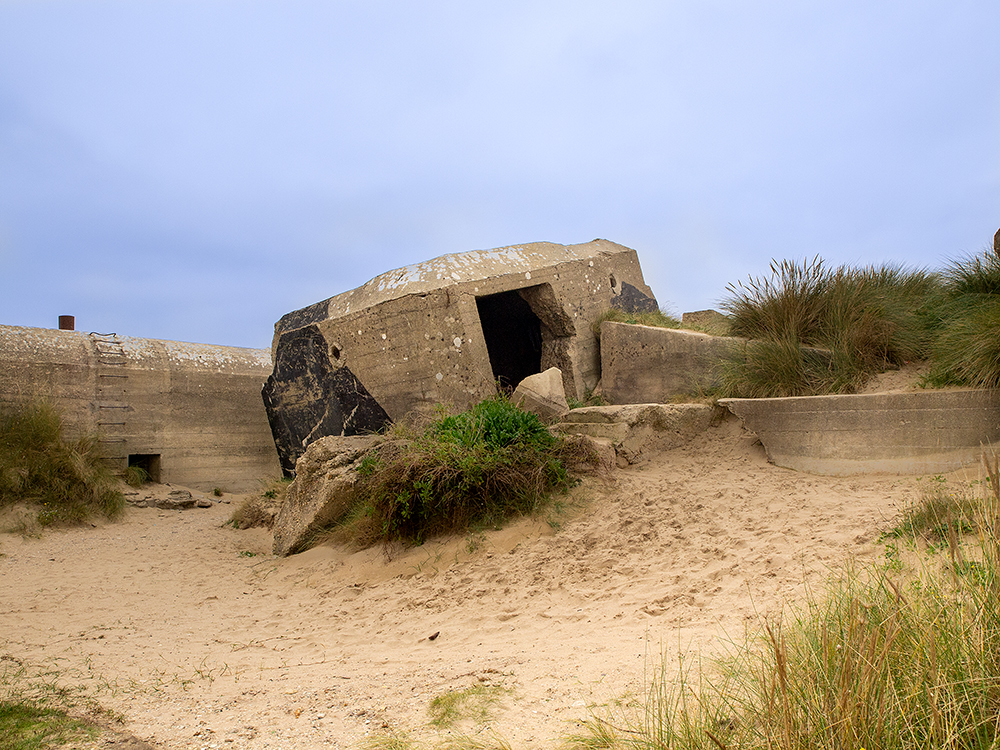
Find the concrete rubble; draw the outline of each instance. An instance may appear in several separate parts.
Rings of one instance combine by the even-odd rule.
[[[296,477],[287,490],[273,527],[274,540],[273,551],[276,556],[287,556],[307,547],[318,530],[338,518],[350,505],[358,475],[356,469],[366,453],[383,439],[377,436],[328,436],[311,443],[296,464]]]
[[[127,490],[123,492],[126,502],[134,507],[152,507],[165,510],[182,510],[194,508],[211,508],[217,503],[204,495],[196,495],[185,489],[177,489],[171,490],[165,485],[153,485],[147,487],[131,490]]]
[[[521,381],[515,389],[511,397],[512,402],[525,411],[534,413],[544,420],[552,419],[563,415],[568,412],[569,408],[563,387],[562,373],[557,367],[552,367],[541,373],[529,376]]]
[[[632,405],[584,407],[570,411],[552,428],[568,435],[585,435],[600,440],[605,440],[614,447],[619,467],[634,464],[646,459],[655,453],[685,444],[709,427],[718,416],[716,407],[705,404],[630,404]]]

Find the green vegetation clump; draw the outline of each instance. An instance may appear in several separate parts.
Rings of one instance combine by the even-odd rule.
[[[520,410],[504,397],[498,396],[479,403],[464,413],[439,417],[421,432],[409,432],[397,427],[391,438],[375,447],[362,462],[356,492],[357,504],[341,522],[348,538],[363,545],[396,541],[419,543],[433,535],[497,525],[511,517],[533,512],[550,493],[573,485],[566,463],[593,460],[583,445],[553,436],[537,416]]]
[[[80,689],[62,685],[53,669],[31,666],[7,653],[0,656],[0,747],[4,750],[42,750],[63,746],[78,747],[95,745],[101,728],[94,721],[100,721],[107,712],[91,700],[84,697]]]
[[[130,487],[137,488],[141,487],[149,482],[149,474],[142,466],[133,465],[127,467],[124,472],[122,478]]]
[[[872,374],[928,356],[932,339],[934,303],[943,293],[940,277],[921,271],[907,271],[891,265],[856,268],[827,269],[820,258],[798,264],[792,261],[771,262],[771,276],[726,287],[731,296],[721,305],[729,314],[732,335],[754,340],[725,363],[722,374],[723,395],[745,397],[812,395],[854,391]]]
[[[727,286],[730,296],[721,306],[730,314],[731,334],[752,340],[723,363],[721,395],[740,397],[796,396],[854,392],[873,374],[914,361],[930,361],[930,370],[922,385],[936,387],[955,385],[989,388],[1000,387],[1000,255],[993,247],[978,256],[953,263],[941,273],[907,270],[894,266],[827,269],[819,258],[799,263],[791,261],[771,262],[771,276]]]
[[[450,690],[432,699],[428,707],[431,724],[440,729],[450,729],[463,720],[469,720],[480,726],[486,725],[492,720],[503,697],[509,691],[500,685],[478,684],[469,688],[458,690]]]
[[[41,706],[28,702],[9,702],[0,700],[0,748],[7,750],[41,750],[62,745],[74,740],[91,740],[98,732],[92,725],[72,717],[58,709]]]
[[[643,701],[594,716],[567,746],[589,750],[761,748],[921,749],[926,748],[994,748],[1000,746],[1000,479],[995,459],[986,464],[990,475],[986,493],[944,492],[937,486],[904,519],[892,538],[912,540],[902,549],[890,543],[884,560],[862,570],[851,569],[833,579],[822,597],[813,597],[799,613],[771,619],[730,658],[723,660],[715,670],[692,676],[682,661],[679,678],[664,662]],[[915,540],[926,533],[947,537],[948,555],[937,554],[940,547],[920,547]],[[968,515],[974,505],[974,523],[955,523]]]
[[[882,540],[902,540],[911,543],[919,539],[931,547],[954,544],[959,536],[976,532],[983,517],[981,499],[963,488],[957,489],[950,487],[942,476],[934,476],[923,490],[920,500],[905,511],[896,525],[882,536]]]
[[[81,523],[96,514],[116,518],[123,510],[124,498],[118,487],[117,478],[101,459],[98,438],[92,435],[71,439],[65,436],[60,416],[52,406],[44,402],[33,402],[24,404],[0,406],[0,507],[26,502],[39,508],[36,519],[42,525]]]

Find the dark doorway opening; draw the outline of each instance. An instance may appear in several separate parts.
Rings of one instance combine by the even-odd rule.
[[[541,372],[542,346],[542,323],[526,300],[516,290],[476,298],[479,317],[489,355],[493,376],[504,390],[511,390],[526,377]]]
[[[137,467],[146,472],[148,481],[158,483],[160,482],[160,454],[130,454],[128,457],[128,467]]]

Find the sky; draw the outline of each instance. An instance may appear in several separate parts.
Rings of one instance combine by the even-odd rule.
[[[771,260],[822,257],[830,265],[898,264],[931,270],[988,248],[1000,224],[1000,8],[996,0],[703,0],[528,2],[337,0],[0,0],[0,324],[55,328],[59,314],[75,315],[78,330],[232,346],[267,347],[281,315],[360,285],[382,272],[448,253],[541,241],[571,244],[604,238],[636,249],[647,284],[669,313],[717,307],[731,284],[768,273]]]

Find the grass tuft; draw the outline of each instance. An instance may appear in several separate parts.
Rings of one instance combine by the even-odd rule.
[[[944,317],[932,346],[932,368],[927,377],[927,384],[932,386],[963,385],[982,388],[1000,388],[1000,294],[981,294],[977,293],[951,297],[943,306]]]
[[[37,508],[37,521],[42,526],[81,523],[97,514],[110,518],[119,516],[124,507],[124,498],[118,487],[118,479],[102,460],[97,436],[89,435],[73,440],[65,436],[59,413],[46,402],[32,402],[24,404],[0,406],[0,507],[26,502]]]
[[[721,304],[730,315],[731,333],[754,341],[723,364],[721,395],[741,397],[783,396],[854,392],[873,374],[915,360],[930,360],[931,368],[922,385],[934,387],[957,385],[984,388],[1000,388],[1000,256],[992,247],[979,256],[951,263],[942,273],[906,270],[894,265],[828,269],[819,257],[802,262],[772,261],[770,275],[727,286],[730,297]],[[825,364],[801,351],[809,347],[829,353]]]
[[[408,732],[392,729],[385,732],[374,733],[365,738],[359,746],[364,750],[417,750],[423,747],[422,743],[413,739]]]
[[[273,528],[278,513],[285,498],[288,488],[291,483],[290,479],[282,478],[265,483],[259,492],[246,498],[235,507],[226,524],[241,530],[257,527]]]
[[[48,670],[30,667],[20,660],[4,653],[0,658],[0,748],[7,750],[39,750],[93,740],[98,733],[98,727],[91,722],[77,717],[81,715],[99,716],[102,712],[101,708],[80,695],[78,690],[58,685],[58,675]]]
[[[127,467],[123,473],[122,477],[126,484],[134,488],[139,488],[149,482],[149,475],[147,471],[140,466],[133,465]]]
[[[65,744],[71,741],[92,739],[97,731],[92,725],[72,717],[58,709],[35,705],[29,702],[14,702],[0,701],[0,748],[7,750],[41,750]]]
[[[502,698],[508,692],[505,688],[496,685],[478,684],[464,690],[451,690],[434,698],[429,705],[430,723],[440,729],[447,729],[464,720],[469,720],[478,725],[484,725],[492,721]]]

